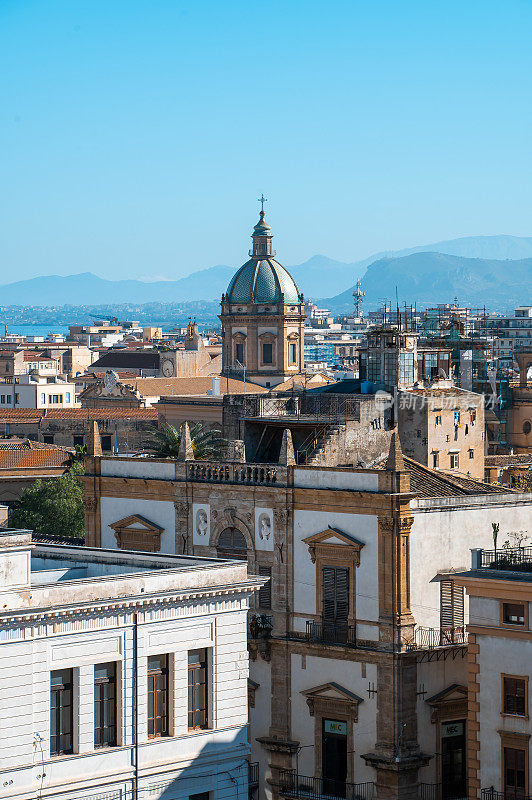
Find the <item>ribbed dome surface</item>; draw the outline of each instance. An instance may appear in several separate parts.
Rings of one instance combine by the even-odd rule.
[[[297,303],[301,302],[300,294],[296,284],[292,277],[285,268],[272,258],[260,260],[251,259],[240,268],[232,279],[227,290],[227,301],[231,303],[274,303],[281,302],[284,296],[284,303]]]

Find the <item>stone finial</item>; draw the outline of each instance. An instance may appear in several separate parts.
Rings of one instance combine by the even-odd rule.
[[[103,453],[100,434],[98,424],[96,420],[94,420],[91,427],[89,434],[89,441],[87,450],[87,454],[91,456],[102,456]]]
[[[386,464],[386,469],[390,471],[399,472],[405,471],[405,467],[401,445],[399,435],[397,429],[395,429],[392,434],[388,456]]]
[[[188,422],[184,422],[181,427],[181,436],[178,454],[178,460],[183,461],[194,460],[194,455]]]
[[[293,444],[292,437],[290,429],[284,429],[283,434],[279,458],[279,464],[288,466],[296,464],[295,454]]]

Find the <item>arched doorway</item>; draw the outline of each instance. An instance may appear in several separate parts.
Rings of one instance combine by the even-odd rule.
[[[242,560],[247,560],[247,544],[244,536],[237,528],[229,527],[222,531],[219,537],[217,545],[217,556],[220,558],[230,558]]]

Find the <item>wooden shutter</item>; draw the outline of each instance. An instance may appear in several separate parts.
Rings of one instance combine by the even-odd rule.
[[[453,580],[442,580],[440,584],[440,625],[441,629],[457,628],[464,626],[464,596],[463,587],[457,586]]]
[[[324,622],[335,624],[342,623],[347,623],[349,608],[349,569],[343,568],[323,567],[323,616]]]
[[[261,587],[259,591],[259,607],[262,608],[271,609],[271,567],[265,566],[259,566],[259,575],[269,577],[268,582]]]

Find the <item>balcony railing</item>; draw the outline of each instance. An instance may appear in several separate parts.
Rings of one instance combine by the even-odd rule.
[[[305,800],[328,800],[332,798],[341,798],[345,800],[372,800],[375,795],[375,786],[373,782],[359,783],[355,784],[327,778],[318,778],[300,775],[293,770],[280,771],[280,785],[281,793],[290,798],[301,798]]]
[[[360,420],[360,398],[340,396],[332,394],[324,395],[312,395],[302,392],[301,394],[290,396],[271,397],[262,395],[251,395],[243,398],[242,411],[242,416],[247,419],[287,417],[293,419],[310,422],[344,422],[348,420]]]
[[[525,546],[527,547],[503,548],[496,550],[482,550],[480,553],[480,567],[483,569],[492,569],[516,571],[532,572],[532,546]]]
[[[518,793],[519,791],[501,792],[492,788],[486,788],[481,790],[481,800],[532,800],[532,796]]]
[[[352,647],[356,647],[356,627],[345,624],[338,624],[309,620],[306,623],[305,637],[308,642],[347,645]]]
[[[198,462],[187,462],[187,480],[214,483],[229,483],[252,485],[286,485],[287,477],[287,469],[276,465],[256,464],[234,464],[223,462]]]
[[[420,800],[443,800],[443,787],[442,783],[419,783],[419,791],[418,795]],[[445,800],[467,800],[467,790],[462,793],[449,791],[449,787],[446,786]]]
[[[438,628],[418,627],[415,629],[413,639],[407,645],[407,649],[412,650],[431,650],[441,648],[467,644],[467,634],[465,626],[458,626],[454,627]]]

